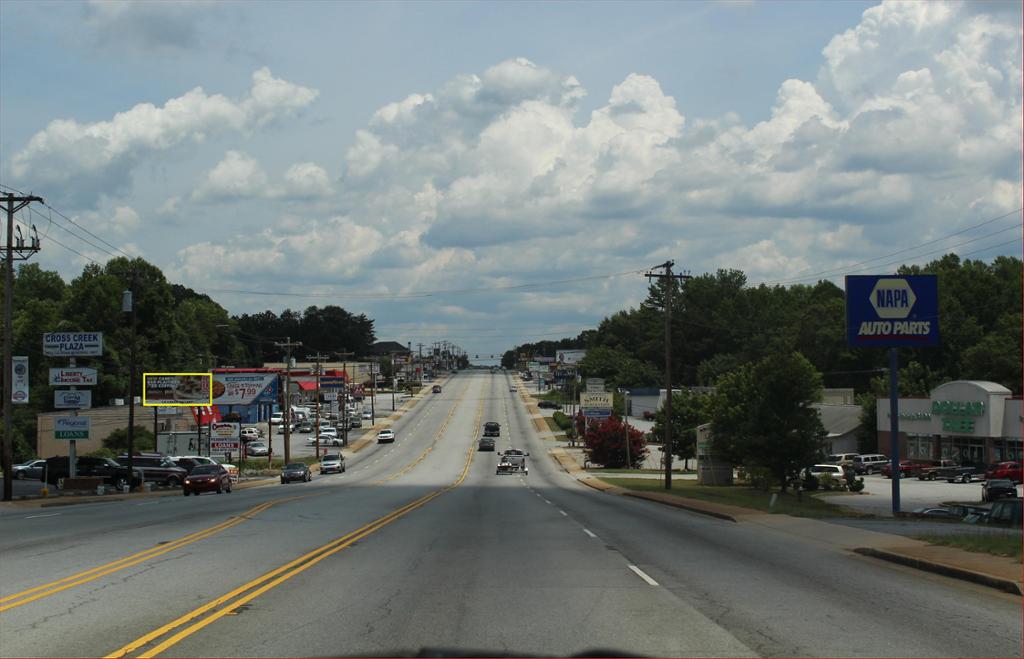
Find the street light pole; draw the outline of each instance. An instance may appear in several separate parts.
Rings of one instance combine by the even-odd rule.
[[[136,337],[137,319],[136,306],[134,302],[134,290],[137,284],[133,275],[132,288],[123,292],[122,311],[131,313],[131,323],[129,369],[129,410],[127,436],[127,466],[129,474],[129,492],[134,489],[133,455],[134,451],[134,394],[136,387]]]

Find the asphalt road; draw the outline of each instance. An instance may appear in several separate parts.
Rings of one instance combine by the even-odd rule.
[[[0,523],[0,656],[289,656],[414,654],[426,646],[442,652],[567,655],[599,648],[655,656],[1021,656],[1020,599],[985,588],[876,561],[770,529],[722,521],[639,500],[600,494],[580,485],[556,468],[504,374],[464,372],[445,384],[444,393],[427,397],[394,424],[397,443],[372,446],[353,457],[345,474],[317,477],[313,482],[259,487],[227,494],[80,505],[59,509],[2,508]],[[502,423],[499,451],[512,446],[531,451],[529,475],[495,475],[496,454],[474,451],[481,423],[489,419]]]

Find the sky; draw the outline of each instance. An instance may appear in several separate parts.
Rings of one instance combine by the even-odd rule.
[[[614,312],[640,304],[647,292],[646,271],[667,260],[694,276],[722,268],[743,270],[751,283],[808,284],[849,274],[889,273],[902,263],[924,263],[950,251],[975,260],[1021,254],[1022,160],[1022,22],[1020,2],[485,2],[4,2],[0,3],[0,185],[44,197],[18,220],[38,226],[43,248],[34,260],[71,280],[86,263],[125,254],[143,257],[163,269],[168,279],[206,293],[234,314],[334,304],[375,319],[378,339],[413,343],[451,340],[472,355],[498,354],[521,342],[574,336]]]

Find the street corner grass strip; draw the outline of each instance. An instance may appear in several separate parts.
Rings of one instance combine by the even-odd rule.
[[[1015,595],[1024,595],[1019,584],[1012,581],[965,569],[884,550],[868,547],[853,548],[854,553],[903,565],[909,567],[971,582],[997,589]]]

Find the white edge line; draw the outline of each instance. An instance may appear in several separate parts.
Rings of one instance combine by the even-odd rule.
[[[583,528],[582,531],[590,537],[596,539],[597,537],[595,534],[586,528]]]
[[[39,518],[55,516],[62,514],[60,513],[50,513],[48,514],[41,514],[29,516],[26,516],[25,519]]]
[[[660,585],[653,579],[635,565],[629,565],[628,567],[649,585],[654,586]]]

